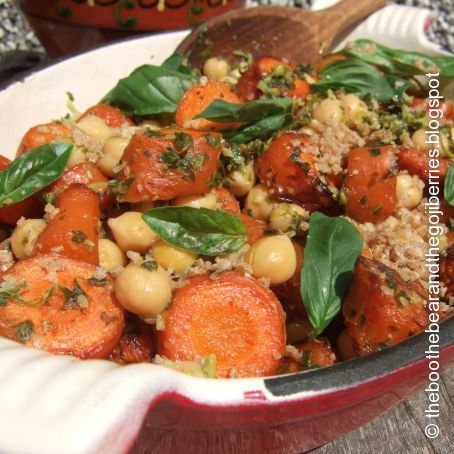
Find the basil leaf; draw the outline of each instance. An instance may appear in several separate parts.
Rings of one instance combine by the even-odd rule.
[[[0,174],[0,207],[2,207],[20,202],[49,185],[60,177],[65,167],[73,146],[72,144],[64,143],[52,143],[37,147],[11,162]]]
[[[444,186],[444,197],[446,201],[447,201],[449,205],[454,206],[454,163],[451,163],[449,167],[447,175]]]
[[[314,328],[313,336],[319,336],[341,309],[342,300],[345,296],[351,282],[353,269],[356,261],[362,250],[363,242],[358,232],[350,222],[340,217],[328,217],[318,212],[311,214],[309,222],[309,228],[306,246],[304,250],[304,261],[301,273],[301,295],[311,323]]]
[[[433,59],[438,67],[440,68],[440,75],[443,77],[450,78],[454,78],[454,57],[445,56],[441,56],[439,57],[433,57]]]
[[[245,125],[242,128],[222,131],[225,138],[233,143],[244,143],[253,140],[266,138],[282,128],[286,123],[290,121],[293,108],[293,101],[289,98],[279,98],[275,99],[262,99],[249,102],[245,104],[238,104],[230,103],[217,99],[212,103],[200,114],[194,118],[203,118],[214,121],[224,123],[241,123]]]
[[[127,77],[119,80],[118,84],[100,101],[116,106],[127,115],[136,115],[141,116],[175,112],[178,103],[188,88],[198,81],[181,66],[182,60],[179,56],[171,56],[162,66],[148,65],[144,65],[137,68]]]
[[[193,69],[184,63],[186,62],[185,57],[178,53],[174,53],[169,57],[162,63],[161,67],[170,70],[179,72],[184,74],[188,74],[188,75],[192,74]]]
[[[237,216],[221,210],[212,210],[204,208],[182,207],[158,207],[145,212],[142,216],[144,220],[157,235],[165,241],[177,247],[208,256],[214,256],[239,250],[245,244],[247,237],[247,231],[243,223]]]
[[[368,94],[370,94],[378,100],[389,100],[402,93],[402,85],[408,87],[409,82],[404,79],[399,79],[395,77],[390,81],[377,69],[369,64],[360,60],[352,58],[345,58],[347,59],[333,61],[325,66],[319,73],[321,79],[320,82],[313,83],[311,86],[318,90],[323,92],[330,89],[335,90],[343,89],[347,92],[351,93],[355,93],[362,97]],[[398,80],[400,84],[396,86]]]

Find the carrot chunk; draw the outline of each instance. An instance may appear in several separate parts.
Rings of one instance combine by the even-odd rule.
[[[205,85],[197,84],[190,87],[180,101],[175,114],[176,124],[181,128],[186,128],[204,131],[219,130],[230,128],[235,128],[239,126],[238,124],[230,124],[214,122],[204,119],[194,119],[195,116],[201,113],[214,101],[218,99],[231,103],[242,103],[237,96],[230,88],[228,84],[212,81],[208,81]]]
[[[416,175],[422,180],[427,183],[429,180],[429,163],[430,159],[428,153],[423,150],[421,150],[414,148],[405,148],[407,147],[401,149],[398,158],[398,165],[400,169],[407,170],[412,175]],[[450,159],[438,158],[439,166],[440,183],[443,183],[446,177],[450,163]]]
[[[62,123],[48,123],[35,126],[29,129],[23,137],[17,150],[16,155],[18,157],[39,146],[55,142],[65,142],[69,141],[69,136],[72,132],[72,128],[69,126]]]
[[[135,124],[118,109],[107,104],[100,103],[93,106],[87,109],[77,120],[79,121],[87,117],[92,115],[97,117],[101,119],[111,128],[119,128],[125,125],[131,125]]]
[[[217,171],[220,152],[220,147],[212,141],[214,135],[187,130],[171,129],[165,129],[156,135],[138,134],[134,135],[126,148],[122,159],[126,166],[118,177],[130,183],[124,197],[127,202],[138,202],[150,200],[170,200],[176,197],[189,194],[202,194],[211,191],[210,180]]]
[[[113,202],[113,198],[108,189],[107,184],[109,180],[101,171],[98,166],[90,162],[83,162],[65,170],[61,176],[61,177],[48,188],[48,192],[54,193],[54,196],[58,196],[72,184],[82,184],[86,186],[90,186],[99,196],[101,205],[101,210],[104,211],[112,206]]]
[[[95,265],[99,263],[98,252],[98,226],[100,215],[99,200],[96,194],[86,186],[74,184],[67,189],[60,195],[56,205],[59,211],[50,221],[35,243],[34,255],[52,252],[56,252],[72,259],[83,260]]]
[[[364,355],[387,346],[395,344],[424,329],[428,324],[428,314],[424,303],[425,299],[415,290],[415,286],[402,280],[398,273],[377,261],[360,257],[356,266],[352,283],[343,307],[343,313],[348,331],[353,341],[355,352],[360,355]]]
[[[250,245],[254,244],[257,241],[265,236],[265,224],[261,221],[244,214],[236,214],[241,220],[244,224],[248,233],[248,237],[247,242]]]
[[[239,203],[233,194],[225,188],[221,187],[217,187],[213,189],[213,190],[217,197],[220,209],[236,214],[240,214],[240,208]]]
[[[206,275],[192,277],[187,285],[177,290],[170,308],[165,314],[165,330],[157,332],[158,353],[172,360],[192,360],[214,354],[217,361],[217,376],[224,378],[231,376],[244,377],[271,375],[277,371],[280,356],[284,353],[286,340],[284,312],[279,302],[272,292],[255,279],[238,272],[226,272],[213,279]]]
[[[396,179],[395,175],[397,163],[392,147],[388,146],[381,147],[367,147],[357,148],[351,151],[348,158],[348,174],[345,183],[345,190],[347,198],[346,207],[346,214],[359,222],[378,222],[385,219],[393,213],[397,205],[396,184]]]
[[[63,354],[75,356],[79,358],[106,358],[120,339],[124,324],[123,311],[106,283],[92,280],[95,273],[95,266],[88,263],[59,256],[55,254],[47,254],[21,260],[0,277],[0,285],[16,289],[16,295],[0,306],[0,335],[16,340],[28,346],[42,349],[55,354]]]

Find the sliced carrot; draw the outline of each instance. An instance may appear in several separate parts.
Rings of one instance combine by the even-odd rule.
[[[23,137],[17,150],[16,155],[18,157],[35,148],[42,145],[54,142],[68,142],[72,131],[71,127],[62,123],[48,123],[35,126],[29,129]]]
[[[109,208],[113,205],[113,198],[108,189],[107,184],[109,180],[101,171],[98,166],[90,162],[83,162],[65,170],[59,179],[52,184],[47,191],[58,197],[63,191],[73,184],[82,184],[90,187],[93,191],[97,193],[101,204],[101,210],[103,211]]]
[[[274,294],[257,280],[240,272],[224,272],[212,280],[208,275],[197,276],[190,279],[187,285],[177,290],[170,308],[165,312],[165,330],[157,332],[158,353],[172,360],[192,360],[214,354],[217,361],[217,377],[224,378],[234,376],[241,377],[264,376],[271,375],[277,371],[280,356],[284,353],[286,341],[285,324],[285,317],[281,306]]]
[[[440,109],[442,110],[443,114],[440,120],[442,124],[454,118],[454,105],[452,101],[447,100],[442,102],[437,105],[433,106],[433,108]],[[417,109],[422,109],[427,112],[429,112],[430,107],[429,103],[429,99],[421,98],[414,98],[411,106]]]
[[[331,203],[331,199],[326,197],[320,192],[318,187],[319,181],[319,174],[314,165],[313,156],[310,152],[305,149],[308,139],[306,135],[290,132],[283,132],[272,141],[265,152],[258,157],[256,161],[256,166],[257,174],[261,182],[267,186],[274,189],[277,196],[288,196],[294,199],[304,206],[325,206]]]
[[[251,66],[241,75],[235,88],[237,94],[242,102],[246,103],[260,97],[260,92],[257,87],[260,80],[260,78],[255,69],[254,66]]]
[[[321,71],[326,65],[332,62],[345,59],[346,57],[343,55],[337,54],[336,54],[324,57],[319,61],[315,64],[315,70],[317,73]]]
[[[152,330],[151,326],[143,322],[135,315],[130,313],[126,313],[125,326],[120,340],[112,352],[108,359],[121,364],[126,364],[146,362],[151,362],[153,349],[152,336]]]
[[[170,200],[176,197],[189,194],[202,194],[211,191],[210,180],[217,171],[220,149],[211,139],[215,137],[214,133],[209,134],[189,130],[171,129],[164,129],[159,135],[135,134],[124,151],[123,160],[125,167],[118,178],[131,182],[125,196],[125,200],[129,202],[138,202],[150,200]],[[185,150],[178,147],[175,141],[176,134],[183,134],[191,138],[192,144]]]
[[[346,207],[346,214],[359,222],[378,222],[385,219],[393,213],[397,205],[396,184],[396,157],[391,146],[367,147],[357,148],[351,151],[348,158],[348,172],[345,184],[345,191],[347,198]]]
[[[353,340],[355,352],[360,355],[364,355],[387,346],[395,344],[424,329],[428,324],[428,316],[425,304],[425,298],[418,293],[413,285],[404,281],[397,272],[374,260],[360,257],[355,268],[353,280],[350,289],[343,306],[343,313],[348,331]]]
[[[398,156],[398,164],[400,169],[406,170],[412,175],[417,175],[425,182],[429,182],[429,173],[430,165],[429,167],[430,160],[429,156],[425,151],[414,148],[402,147]],[[437,173],[440,178],[440,182],[443,183],[446,177],[450,163],[450,159],[438,158],[438,163],[439,167]]]
[[[95,265],[99,263],[98,252],[98,225],[100,217],[99,199],[93,191],[84,185],[75,184],[66,189],[60,196],[56,204],[59,211],[50,221],[35,243],[34,255],[39,254],[55,252],[70,258],[85,261]]]
[[[244,214],[238,214],[237,216],[242,220],[248,232],[248,236],[247,243],[250,245],[254,244],[257,241],[265,236],[265,224],[261,221]]]
[[[213,190],[217,197],[220,209],[236,214],[240,214],[240,208],[239,203],[233,194],[225,188],[221,187],[217,187],[213,189]]]
[[[301,356],[297,359],[292,357],[284,357],[281,364],[280,369],[280,373],[293,373],[316,368],[331,366],[337,362],[336,356],[331,347],[330,343],[327,338],[322,337],[295,346]]]
[[[181,128],[188,128],[202,131],[219,130],[238,127],[240,124],[230,124],[213,122],[205,119],[194,119],[195,116],[201,113],[214,101],[218,99],[231,103],[239,104],[241,102],[237,95],[231,90],[229,85],[221,82],[209,81],[205,85],[197,84],[192,86],[188,89],[179,103],[175,114],[176,124]]]
[[[37,196],[35,195],[13,205],[0,208],[0,224],[4,224],[14,226],[21,217],[29,218],[38,217],[42,210],[42,204]],[[0,171],[4,170],[8,166],[11,161],[7,158],[1,155],[0,156]]]
[[[80,121],[85,118],[92,115],[97,117],[103,120],[109,127],[114,128],[119,128],[125,125],[133,125],[134,123],[118,109],[107,104],[100,103],[93,106],[89,108],[79,117],[77,121]]]
[[[92,280],[96,270],[95,266],[85,262],[70,259],[53,254],[47,254],[21,260],[0,277],[0,282],[13,279],[20,291],[18,297],[0,306],[0,335],[19,341],[28,346],[42,349],[55,354],[65,354],[83,358],[106,358],[111,352],[120,339],[124,324],[123,310],[118,304],[109,286],[98,281],[94,285]]]

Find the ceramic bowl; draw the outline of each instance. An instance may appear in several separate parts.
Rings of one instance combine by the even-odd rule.
[[[367,422],[408,396],[426,382],[429,370],[424,352],[428,344],[428,333],[421,333],[396,346],[390,347],[366,357],[355,359],[327,368],[278,377],[222,380],[196,378],[153,364],[121,366],[105,361],[81,361],[68,357],[58,357],[0,338],[0,452],[17,453],[124,453],[131,449],[138,453],[201,453],[299,453],[323,444]],[[30,126],[63,116],[66,111],[66,91],[73,92],[76,106],[82,110],[95,103],[122,77],[141,64],[160,62],[172,52],[187,32],[178,32],[124,41],[67,59],[8,84],[0,92],[0,136],[2,140],[2,153],[13,157],[21,136]],[[442,323],[440,329],[440,363],[445,365],[454,360],[454,317]]]

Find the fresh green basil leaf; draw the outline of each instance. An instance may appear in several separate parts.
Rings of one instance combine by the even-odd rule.
[[[433,57],[433,59],[438,67],[440,68],[440,73],[441,77],[452,78],[454,78],[454,57],[446,56],[440,56],[438,57]]]
[[[212,103],[200,114],[194,118],[203,118],[222,123],[240,123],[245,125],[239,129],[227,130],[222,131],[225,138],[233,143],[245,143],[257,139],[262,139],[268,137],[275,132],[281,129],[291,118],[293,107],[293,101],[289,98],[277,98],[275,99],[262,99],[249,102],[245,104],[238,104],[230,103],[217,99]]]
[[[136,69],[127,77],[119,80],[117,84],[101,101],[113,105],[121,110],[127,115],[136,115],[141,116],[175,112],[178,103],[186,91],[192,84],[196,83],[196,78],[183,71],[181,67],[181,60],[177,60],[178,57],[171,57],[162,66],[148,65],[144,65]]]
[[[247,237],[247,230],[243,223],[237,216],[222,210],[212,210],[204,208],[182,207],[161,207],[152,209],[143,213],[143,219],[156,234],[165,241],[177,247],[207,256],[214,256],[239,250],[245,244]]]
[[[301,295],[311,323],[314,328],[313,336],[319,336],[339,312],[344,298],[351,282],[354,265],[362,250],[363,242],[358,232],[350,222],[340,217],[328,217],[318,212],[311,214],[309,222],[309,228],[306,246],[304,250],[304,261],[301,273]]]
[[[186,64],[186,60],[184,56],[178,53],[174,53],[169,57],[162,63],[161,67],[165,68],[169,70],[176,71],[184,74],[188,74],[188,75],[192,74],[193,69]]]
[[[444,186],[444,197],[446,201],[447,201],[449,205],[454,206],[454,163],[451,163],[449,167],[447,175]]]
[[[52,183],[60,177],[65,167],[72,149],[74,145],[67,143],[52,143],[37,147],[11,162],[0,174],[0,207],[17,203],[29,197]]]
[[[343,60],[338,60],[328,63],[320,72],[320,81],[312,84],[311,87],[323,92],[330,89],[335,90],[342,89],[350,93],[355,93],[362,97],[368,94],[370,94],[379,100],[389,100],[399,95],[400,91],[394,88],[378,69],[363,61],[353,58],[347,58]]]

